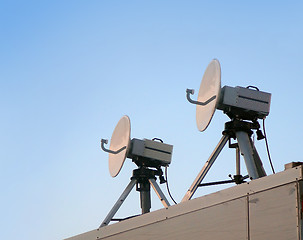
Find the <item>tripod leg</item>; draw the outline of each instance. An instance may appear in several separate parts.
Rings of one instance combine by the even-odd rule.
[[[134,186],[135,186],[136,182],[136,181],[134,178],[128,185],[115,204],[104,220],[99,227],[100,228],[108,225],[113,217],[119,209],[131,191]]]
[[[202,169],[187,192],[183,198],[181,202],[183,202],[191,199],[192,196],[195,192],[198,187],[198,186],[204,178],[214,162],[225,145],[229,138],[229,136],[227,135],[223,135],[215,149],[212,153],[208,160],[206,162]]]
[[[171,205],[169,203],[162,191],[157,183],[154,179],[149,179],[149,181],[157,195],[160,200],[164,206],[164,207],[168,208],[167,207]]]
[[[237,133],[236,131],[236,138],[237,138],[240,150],[244,158],[249,176],[253,179],[256,179],[267,175],[263,167],[263,164],[253,143],[247,132],[242,131],[238,131]]]

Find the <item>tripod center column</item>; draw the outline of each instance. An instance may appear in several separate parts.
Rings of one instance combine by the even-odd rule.
[[[145,181],[141,183],[139,183],[140,198],[142,213],[143,214],[150,212],[151,206],[151,200],[150,189],[150,185],[149,181]]]

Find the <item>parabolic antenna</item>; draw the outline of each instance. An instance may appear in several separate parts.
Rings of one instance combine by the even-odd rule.
[[[205,105],[201,105],[197,104],[196,109],[196,121],[197,127],[201,132],[205,130],[208,126],[212,118],[216,108],[217,103],[219,100],[219,95],[221,87],[221,73],[220,64],[218,60],[214,58],[209,64],[206,69],[201,82],[198,97],[197,102],[207,102],[212,98],[213,100],[209,102],[209,103]]]
[[[130,129],[131,131],[130,121],[129,117],[125,115],[120,119],[115,128],[112,135],[110,143],[110,147],[109,149],[114,152],[118,152],[115,154],[109,154],[109,170],[110,174],[112,177],[116,177],[120,171],[123,165],[128,153],[130,145]]]

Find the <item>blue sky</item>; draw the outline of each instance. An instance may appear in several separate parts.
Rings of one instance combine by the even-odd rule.
[[[220,59],[222,74],[222,86],[243,86],[254,85],[265,91],[272,93],[271,111],[266,121],[269,144],[276,171],[283,171],[285,163],[303,160],[300,151],[302,144],[302,76],[303,4],[299,1],[256,1],[250,2],[234,1],[24,1],[0,1],[0,102],[1,106],[0,131],[0,183],[1,189],[0,208],[2,216],[0,239],[61,239],[97,228],[128,183],[134,164],[128,159],[118,178],[111,178],[108,171],[107,154],[100,150],[100,138],[109,138],[119,118],[126,114],[131,118],[131,136],[138,138],[160,137],[167,143],[174,145],[173,160],[168,172],[171,191],[175,198],[179,202],[221,137],[221,133],[228,118],[222,112],[217,111],[208,129],[201,134],[195,127],[195,107],[186,101],[186,87],[198,90],[204,70],[213,58]],[[235,152],[226,147],[210,171],[206,181],[225,180],[229,173],[234,174]],[[123,217],[140,213],[138,193],[134,190],[116,216]],[[267,173],[271,173],[266,154],[264,141],[258,141],[256,145]],[[195,197],[211,192],[215,188],[204,188],[197,191]],[[153,209],[161,208],[161,202],[153,195]]]

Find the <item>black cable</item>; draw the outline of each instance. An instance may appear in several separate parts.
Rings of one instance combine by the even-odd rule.
[[[177,204],[177,203],[172,196],[170,192],[168,183],[167,170],[167,165],[165,168],[165,173],[166,183],[167,191],[170,197],[175,204]]]
[[[266,147],[269,161],[272,169],[272,171],[275,175],[275,172],[271,158],[270,154],[269,149],[267,138],[265,128],[265,117],[263,120],[263,130],[265,138]]]

